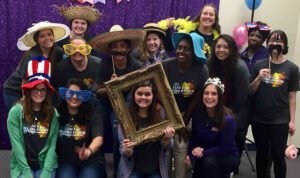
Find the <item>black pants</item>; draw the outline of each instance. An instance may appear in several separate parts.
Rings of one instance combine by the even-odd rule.
[[[233,172],[239,164],[240,160],[239,156],[230,155],[226,155],[220,156],[222,155],[218,156],[207,156],[196,160],[193,169],[193,178],[229,178],[230,176],[230,172]]]
[[[252,125],[252,130],[256,146],[256,162],[257,178],[265,178],[266,176],[268,161],[268,151],[271,146],[271,153],[274,164],[274,168],[275,178],[286,178],[286,170],[285,151],[288,134],[289,129],[288,124],[282,124],[270,125],[253,122]]]

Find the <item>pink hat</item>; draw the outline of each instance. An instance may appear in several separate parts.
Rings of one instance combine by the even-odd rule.
[[[51,85],[49,81],[51,74],[51,64],[49,60],[43,57],[36,57],[32,59],[28,62],[27,72],[26,75],[28,78],[28,83],[22,85],[21,88],[24,89],[31,89],[40,84],[43,83],[46,85],[51,93],[55,92],[55,90]]]

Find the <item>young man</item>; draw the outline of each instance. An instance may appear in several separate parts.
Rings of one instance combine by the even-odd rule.
[[[95,49],[100,52],[109,54],[109,58],[101,61],[98,67],[96,77],[96,81],[97,85],[96,94],[98,97],[100,110],[104,116],[104,118],[110,118],[111,126],[112,126],[114,145],[113,143],[114,163],[114,176],[118,175],[117,174],[118,167],[120,156],[119,150],[118,129],[118,120],[115,113],[112,108],[107,96],[106,87],[105,89],[104,82],[136,70],[142,68],[142,64],[138,61],[130,57],[129,53],[140,44],[143,40],[145,35],[145,31],[136,29],[124,30],[120,25],[115,25],[111,27],[109,32],[101,34],[92,39],[90,43],[93,47]],[[105,133],[109,132],[106,129]],[[127,98],[126,93],[124,97]],[[108,139],[104,139],[107,141]]]

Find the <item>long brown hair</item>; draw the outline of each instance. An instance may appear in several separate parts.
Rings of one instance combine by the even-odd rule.
[[[132,116],[133,121],[136,129],[138,129],[139,118],[138,114],[139,108],[136,103],[135,100],[135,94],[136,90],[142,87],[150,87],[152,90],[153,95],[153,99],[148,111],[148,117],[150,120],[150,125],[152,125],[160,122],[163,120],[162,115],[161,115],[159,110],[161,105],[160,104],[157,94],[157,91],[154,85],[151,81],[145,81],[135,85],[131,92],[131,98],[129,106],[129,111]]]
[[[56,56],[56,44],[55,41],[49,52],[48,57],[49,61],[51,62],[52,66],[53,66],[57,65],[55,64],[59,62]],[[38,42],[38,38],[41,31],[42,30],[38,31],[34,34],[33,38],[36,43],[37,44],[33,47],[32,48],[39,51],[42,51],[40,46]],[[47,29],[50,30],[52,33],[54,37],[54,33],[52,29]],[[43,30],[45,30],[44,28]]]
[[[158,52],[163,51],[165,50],[163,42],[163,38],[161,34],[159,32],[149,31],[144,39],[144,40],[140,48],[140,56],[139,60],[144,63],[145,61],[149,60],[150,57],[148,52],[147,51],[147,38],[149,34],[153,33],[157,35],[158,35],[159,38],[161,42],[160,47],[159,47],[157,52],[160,53]],[[159,57],[163,58],[166,56],[161,56]]]
[[[207,3],[209,4],[205,4],[200,10],[198,14],[193,20],[193,22],[198,23],[199,23],[200,18],[204,8],[207,7],[212,7],[214,9],[215,13],[215,22],[212,27],[212,29],[217,31],[220,35],[221,31],[221,27],[219,23],[219,18],[217,9],[215,5],[211,3]]]
[[[33,124],[34,120],[34,119],[33,102],[31,98],[31,93],[32,89],[25,89],[24,92],[24,94],[20,102],[23,107],[24,118],[30,125]],[[41,123],[45,125],[50,123],[52,119],[54,111],[54,108],[52,104],[52,98],[50,93],[47,88],[46,96],[45,100],[42,102],[41,109],[41,116],[45,118]]]
[[[233,116],[233,114],[231,110],[224,105],[224,99],[222,90],[217,86],[214,84],[208,84],[206,85],[205,85],[202,91],[201,96],[200,109],[201,107],[202,114],[206,114],[207,115],[206,107],[203,102],[203,98],[206,87],[210,85],[214,85],[214,86],[216,89],[217,90],[218,102],[214,110],[214,118],[216,122],[216,126],[220,132],[223,129],[226,123],[226,121],[225,116],[229,115]]]

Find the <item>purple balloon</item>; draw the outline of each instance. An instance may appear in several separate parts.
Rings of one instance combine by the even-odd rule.
[[[244,24],[236,26],[233,30],[233,34],[232,35],[238,47],[239,48],[240,48],[247,42],[248,38],[248,33],[245,25]]]

